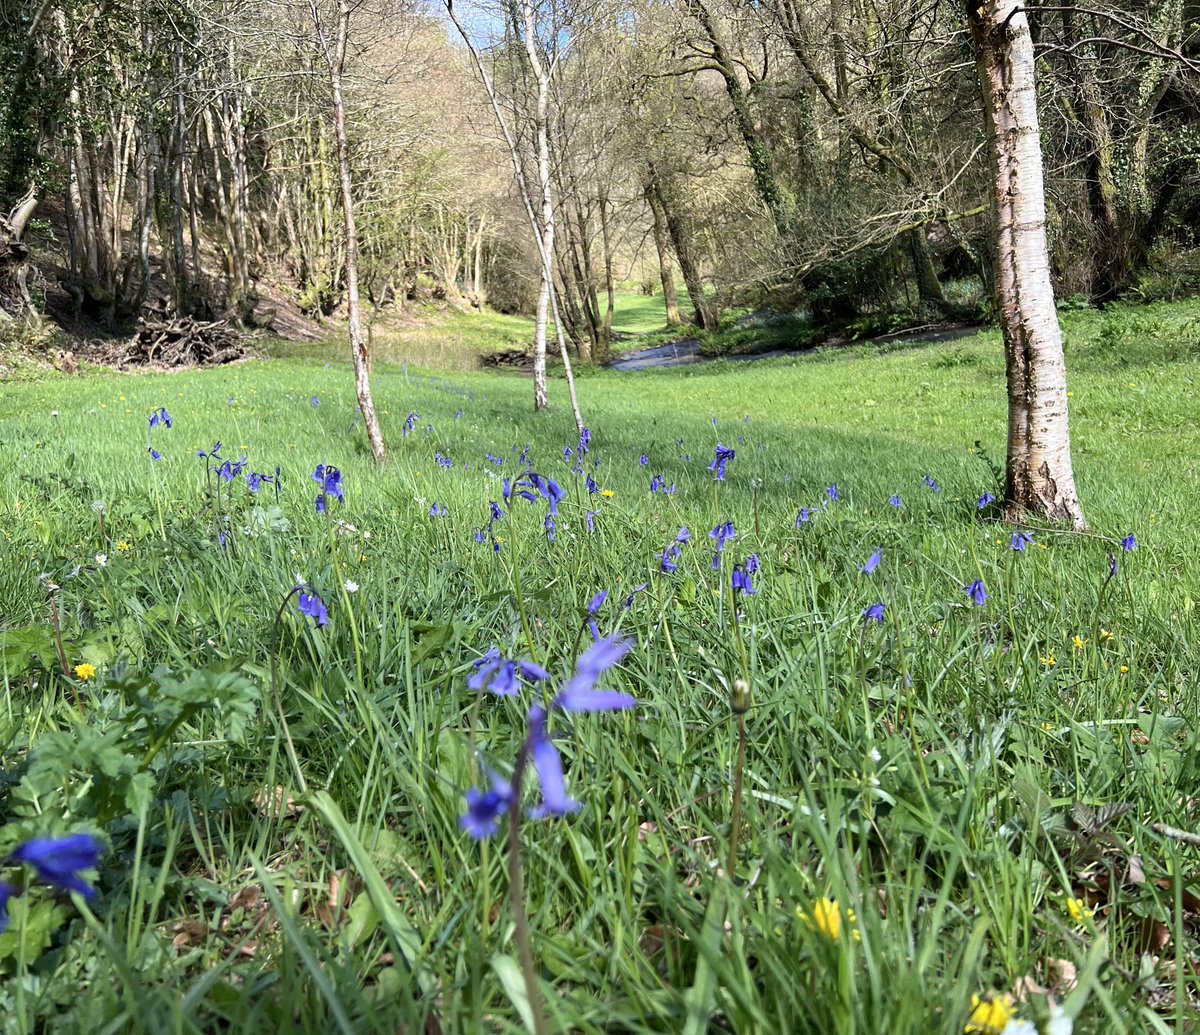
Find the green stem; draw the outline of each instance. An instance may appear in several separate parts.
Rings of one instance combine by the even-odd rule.
[[[530,1012],[532,1018],[534,1035],[547,1035],[548,1029],[542,1005],[524,900],[523,871],[520,845],[521,811],[521,791],[524,772],[529,759],[529,740],[525,741],[519,752],[515,764],[511,787],[512,795],[508,808],[508,838],[507,845],[510,907],[512,911],[515,939]]]
[[[278,684],[278,649],[282,615],[291,598],[302,591],[300,586],[294,586],[283,598],[276,613],[273,625],[270,655],[270,692],[285,740],[285,748],[300,790],[302,794],[307,794],[307,784],[301,768],[283,709]]]

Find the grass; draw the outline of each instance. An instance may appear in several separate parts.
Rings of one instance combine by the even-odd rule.
[[[1196,830],[1198,615],[1198,302],[1066,317],[1076,469],[1092,531],[1083,537],[1037,527],[1024,554],[976,499],[996,485],[987,459],[1002,457],[1003,377],[996,334],[931,348],[850,348],[791,359],[590,377],[579,387],[594,441],[585,468],[611,497],[590,495],[561,452],[577,446],[559,381],[550,414],[533,417],[527,380],[480,373],[432,374],[378,363],[374,387],[393,461],[376,472],[356,420],[347,365],[318,354],[177,375],[57,377],[4,387],[0,475],[0,667],[7,696],[0,718],[0,852],[35,834],[92,831],[106,842],[94,901],[56,899],[35,887],[14,902],[0,949],[5,1030],[397,1032],[522,1030],[524,1004],[500,837],[476,843],[458,827],[466,789],[513,764],[534,690],[503,700],[466,689],[475,661],[491,647],[544,664],[558,684],[571,670],[593,594],[610,590],[597,625],[635,645],[602,685],[637,697],[634,713],[551,717],[577,814],[522,825],[525,898],[551,1031],[963,1032],[976,996],[1045,988],[1082,1031],[1165,1031],[1194,1024],[1198,849],[1152,826]],[[545,536],[546,503],[517,499],[495,529],[500,552],[474,540],[527,445],[529,462],[564,486],[553,544]],[[201,458],[215,440],[254,471],[283,473],[281,492],[207,478]],[[734,684],[750,684],[741,836],[731,845],[731,787],[738,767]],[[316,463],[341,467],[347,502],[314,514]],[[303,582],[327,603],[329,624],[314,623],[280,602]],[[731,565],[759,556],[754,595],[730,597]],[[738,450],[722,484],[706,470],[717,440]],[[715,572],[709,529],[728,520],[738,529]],[[684,525],[693,533],[671,575],[658,558]],[[58,614],[67,666],[95,665],[87,681],[63,675],[51,617]],[[1019,1015],[1044,1026],[1052,1003],[1035,991]],[[163,405],[174,419],[147,442],[147,415]],[[990,596],[976,607],[962,589],[978,578]],[[859,570],[877,547],[884,562],[870,577]],[[648,493],[658,473],[675,494]],[[862,619],[879,601],[884,622]]]

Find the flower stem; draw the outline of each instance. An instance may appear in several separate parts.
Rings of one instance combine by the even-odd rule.
[[[302,794],[307,794],[307,784],[302,771],[282,706],[278,684],[278,644],[283,612],[292,597],[301,592],[301,586],[294,586],[282,599],[274,619],[270,653],[270,691],[284,737],[285,747],[297,781],[297,785]]]
[[[529,1009],[532,1018],[534,1035],[547,1035],[548,1030],[540,996],[524,899],[523,872],[520,843],[521,817],[521,791],[524,772],[529,759],[530,746],[528,739],[522,744],[515,763],[511,786],[512,794],[508,807],[508,835],[507,848],[510,904],[520,965],[524,981]]]

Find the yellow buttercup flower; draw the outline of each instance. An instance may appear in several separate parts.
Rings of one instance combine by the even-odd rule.
[[[608,499],[612,499],[615,495],[614,490],[608,489],[603,489],[600,494],[603,498]]]
[[[122,540],[116,543],[117,550],[123,553],[128,553],[131,549],[131,544],[126,541]]]
[[[1115,637],[1113,633],[1105,629],[1101,628],[1099,632],[1099,638],[1102,643],[1107,643],[1113,641]]]
[[[1083,650],[1087,641],[1078,635],[1074,635],[1072,639],[1072,645],[1075,650]]]
[[[1040,662],[1044,667],[1051,668],[1056,665],[1055,655],[1051,654],[1050,655],[1039,658]]]
[[[1017,1013],[1013,997],[1006,993],[985,1000],[976,995],[972,995],[972,1012],[964,1030],[967,1035],[1001,1035],[1010,1020]]]
[[[1129,672],[1129,665],[1121,665],[1119,668],[1120,673],[1124,674]]]
[[[74,672],[77,678],[85,681],[90,679],[96,674],[96,668],[92,665],[88,663],[82,663],[74,667]]]
[[[810,913],[797,906],[796,915],[809,930],[819,934],[835,942],[841,938],[844,921],[854,941],[860,940],[859,930],[853,926],[856,922],[855,911],[848,909],[843,911],[836,900],[823,897],[814,902]]]
[[[1081,899],[1073,897],[1069,897],[1066,901],[1066,910],[1071,920],[1076,923],[1081,923],[1092,918],[1094,912],[1087,907],[1086,903]]]

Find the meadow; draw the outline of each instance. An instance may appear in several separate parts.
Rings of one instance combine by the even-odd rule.
[[[1064,314],[1076,474],[1090,532],[1000,524],[996,501],[1004,432],[1003,360],[997,332],[931,347],[850,348],[785,359],[580,378],[589,441],[581,443],[557,381],[550,412],[534,417],[525,378],[377,363],[373,387],[392,461],[377,471],[362,436],[343,347],[305,348],[265,362],[170,375],[53,377],[0,387],[0,746],[0,853],[9,923],[0,937],[0,1032],[119,1032],[1039,1032],[1183,1031],[1195,1023],[1200,896],[1197,699],[1200,565],[1200,301]],[[99,855],[56,875],[11,851],[68,835],[86,835]],[[511,842],[519,844],[521,891],[514,898]],[[514,767],[525,781],[511,808]]]

